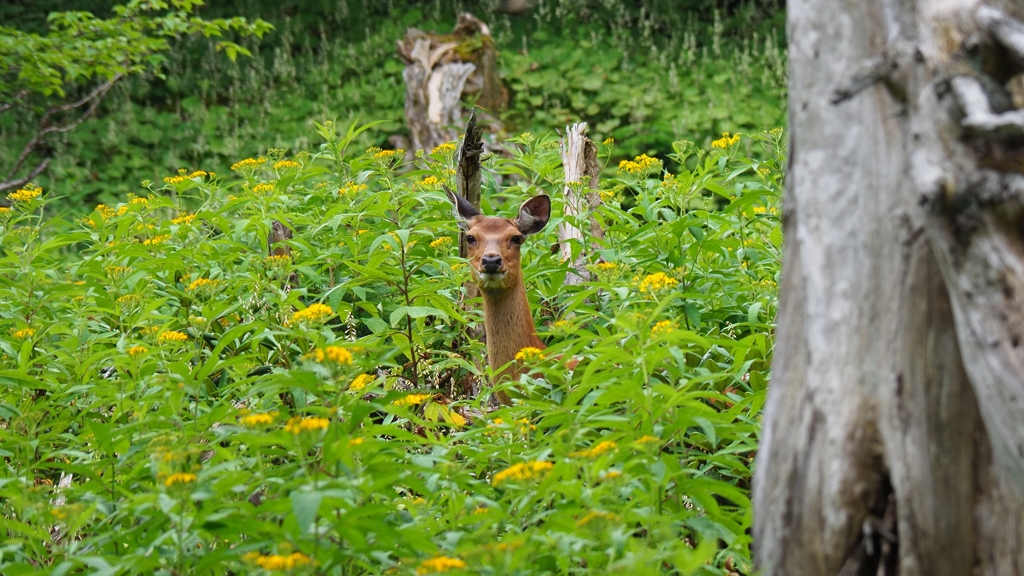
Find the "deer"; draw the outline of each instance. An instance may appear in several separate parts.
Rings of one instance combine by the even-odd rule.
[[[537,336],[523,281],[520,250],[526,238],[541,231],[550,219],[551,203],[547,195],[536,195],[522,204],[515,219],[483,215],[465,198],[445,187],[446,192],[453,206],[456,219],[465,234],[468,264],[471,270],[472,278],[482,294],[488,363],[497,381],[506,378],[516,379],[529,368],[512,363],[521,349],[529,347],[545,350],[545,345]],[[502,404],[511,405],[511,400],[505,391],[497,391],[496,395]]]

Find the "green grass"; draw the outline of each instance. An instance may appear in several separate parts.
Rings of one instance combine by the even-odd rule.
[[[466,328],[482,321],[478,302],[463,302],[466,267],[455,255],[456,226],[438,182],[451,182],[452,154],[439,151],[404,164],[363,148],[355,131],[319,124],[301,153],[276,152],[217,174],[164,173],[152,184],[74,221],[52,216],[53,193],[25,193],[0,220],[0,449],[6,465],[0,479],[0,513],[6,533],[0,552],[0,572],[215,574],[290,567],[291,573],[362,574],[464,574],[751,573],[749,482],[772,347],[781,236],[778,207],[784,162],[781,132],[755,133],[713,147],[678,141],[661,156],[673,166],[671,178],[658,163],[644,170],[614,169],[621,152],[602,146],[607,177],[601,184],[606,241],[586,245],[595,280],[572,288],[562,283],[569,267],[550,252],[561,217],[562,176],[555,140],[525,134],[510,140],[513,158],[492,157],[486,163],[484,211],[504,213],[538,191],[555,198],[553,221],[524,247],[526,285],[538,327],[549,348],[520,382],[502,384],[516,403],[489,413],[485,399],[465,396],[469,380],[485,378],[483,344],[466,336]],[[268,258],[267,237],[274,218],[293,227],[292,258]],[[580,358],[571,374],[555,357]],[[504,175],[504,189],[494,190],[495,175]]]

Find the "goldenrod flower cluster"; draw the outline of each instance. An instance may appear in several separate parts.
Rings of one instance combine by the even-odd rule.
[[[192,292],[204,289],[211,289],[217,287],[221,282],[222,280],[205,278],[198,278],[190,283],[186,289],[187,291]]]
[[[123,305],[133,305],[139,303],[142,297],[138,294],[126,294],[116,299],[116,302]]]
[[[263,182],[253,186],[251,190],[253,194],[258,195],[262,195],[271,193],[274,189],[274,183],[269,183]]]
[[[431,154],[442,154],[442,155],[454,153],[456,149],[456,144],[453,142],[445,142],[435,147],[431,152]]]
[[[172,185],[176,185],[181,183],[186,180],[186,176],[182,175],[176,176],[171,176],[163,178],[163,181],[167,184]]]
[[[171,220],[172,225],[187,225],[191,223],[195,218],[195,214],[183,214],[178,217]]]
[[[617,271],[621,268],[621,264],[614,262],[600,262],[594,266],[599,272],[608,273],[613,273]]]
[[[429,247],[439,250],[443,250],[449,248],[453,243],[452,238],[447,236],[442,236],[430,242]]]
[[[632,175],[638,175],[645,174],[651,171],[660,169],[662,165],[661,161],[655,158],[650,157],[645,154],[635,157],[633,161],[627,160],[621,161],[619,165],[619,172],[625,172]]]
[[[290,319],[290,324],[296,324],[304,322],[315,323],[322,323],[333,314],[333,310],[327,305],[319,303],[315,303],[304,309],[293,313]]]
[[[126,266],[115,266],[111,265],[113,266],[108,266],[104,269],[106,273],[111,279],[118,280],[126,277],[131,270],[131,268]]]
[[[291,263],[291,255],[280,254],[282,255],[271,255],[264,258],[264,263],[267,268],[282,268]]]
[[[613,441],[602,441],[591,447],[590,449],[581,451],[573,452],[571,455],[575,457],[594,458],[611,451],[617,448],[617,443]]]
[[[364,442],[364,439],[360,437],[356,437],[349,440],[349,446],[352,447],[360,445]]]
[[[132,193],[129,193],[128,196],[129,205],[134,205],[137,207],[147,207],[149,204],[149,199],[147,198],[140,197]]]
[[[195,482],[197,479],[197,475],[190,473],[174,473],[167,477],[164,483],[166,487],[171,487],[176,484],[185,484]]]
[[[263,555],[257,552],[250,552],[243,556],[243,560],[247,563],[256,565],[265,570],[270,571],[283,571],[290,570],[308,565],[313,561],[307,556],[299,552],[294,552],[288,555]]]
[[[147,246],[152,246],[161,244],[165,242],[170,239],[170,235],[159,235],[145,240],[144,239],[143,244]]]
[[[262,156],[255,159],[251,158],[247,158],[234,164],[229,168],[233,171],[239,171],[254,170],[260,167],[267,162],[267,158]]]
[[[344,185],[338,192],[340,196],[345,196],[351,194],[355,194],[364,191],[369,187],[365,184],[358,184],[353,182],[349,182]]]
[[[617,515],[611,512],[595,511],[591,511],[577,522],[577,526],[583,526],[596,519],[602,519],[612,521],[619,519]]]
[[[643,445],[653,443],[660,443],[661,439],[658,437],[650,435],[645,435],[640,438],[634,441],[634,444],[639,445]]]
[[[390,162],[390,161],[404,157],[404,149],[387,150],[383,150],[377,147],[370,147],[366,152],[372,155],[374,159],[382,163]]]
[[[128,211],[128,207],[123,205],[116,210],[103,204],[98,204],[95,209],[104,219],[110,219],[116,216],[124,215]]]
[[[675,279],[662,272],[658,272],[647,276],[640,281],[638,277],[633,279],[635,281],[639,280],[638,288],[641,293],[645,293],[654,294],[661,291],[671,289],[678,285],[678,280]]]
[[[19,189],[7,195],[7,199],[16,202],[29,202],[35,199],[41,195],[43,191],[42,188],[30,183],[26,185],[23,189]]]
[[[414,186],[416,188],[425,190],[436,189],[440,187],[441,181],[435,176],[431,175],[426,177],[420,181],[415,183]]]
[[[602,145],[609,147],[614,145],[615,141],[613,137],[609,137],[602,141]]]
[[[239,423],[244,426],[252,428],[256,427],[269,425],[273,424],[278,413],[276,412],[271,412],[267,413],[256,413],[243,416],[239,419]]]
[[[675,323],[670,320],[664,320],[660,321],[653,326],[651,330],[651,337],[657,337],[673,330],[677,327]]]
[[[366,386],[374,380],[373,376],[366,374],[360,374],[353,379],[349,386],[349,390],[356,391],[360,391],[366,388]]]
[[[12,208],[4,206],[0,206],[0,215],[5,215],[10,213]]]
[[[149,350],[143,346],[138,345],[132,347],[127,350],[128,355],[134,357],[145,353]]]
[[[166,342],[183,342],[188,340],[188,336],[182,332],[170,330],[171,331],[166,331],[160,334],[157,341]]]
[[[430,394],[411,394],[401,398],[397,399],[392,402],[393,405],[410,407],[421,404],[432,397]]]
[[[520,361],[539,361],[544,359],[544,355],[541,349],[534,347],[524,347],[516,353],[515,360]]]
[[[572,328],[572,323],[567,320],[563,319],[557,321],[552,324],[552,328],[558,330],[568,330]]]
[[[440,573],[455,569],[462,569],[467,567],[466,563],[460,559],[442,556],[423,561],[417,569],[417,574]]]
[[[553,468],[553,463],[544,461],[532,461],[524,463],[519,463],[512,466],[495,474],[492,480],[492,485],[498,485],[509,480],[529,480],[537,478],[545,474]]]
[[[297,416],[290,419],[285,427],[285,431],[292,433],[297,435],[305,431],[325,430],[329,425],[329,419],[320,417],[305,417],[301,418]]]
[[[337,346],[327,346],[326,348],[314,350],[311,354],[317,362],[323,362],[325,358],[336,363],[350,365],[353,360],[353,356],[347,349]]]
[[[299,168],[300,164],[292,160],[280,160],[273,165],[273,168],[276,170],[288,169]]]
[[[731,137],[729,132],[722,132],[722,138],[716,140],[712,142],[712,148],[718,148],[725,149],[739,142],[740,138],[740,134],[736,134]]]
[[[36,334],[36,330],[32,328],[23,328],[12,332],[12,336],[16,339],[26,339],[30,338]]]

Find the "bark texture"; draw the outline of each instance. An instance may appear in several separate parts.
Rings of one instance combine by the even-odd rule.
[[[1024,573],[1024,467],[1024,245],[1021,240],[1024,189],[1015,173],[1024,168],[1010,86],[1024,59],[1016,44],[1018,27],[1011,15],[968,0],[875,0],[837,4],[814,0],[796,0],[787,6],[790,68],[790,160],[784,204],[785,245],[775,359],[754,484],[754,543],[757,562],[764,576],[814,574],[986,575]]]
[[[566,127],[566,133],[560,141],[560,153],[563,164],[565,180],[563,192],[565,202],[563,211],[567,220],[590,217],[590,232],[592,238],[603,238],[603,230],[593,212],[601,201],[597,190],[599,183],[600,167],[597,161],[596,147],[586,135],[587,125],[584,121]],[[558,227],[559,248],[563,262],[572,260],[573,270],[567,274],[565,282],[569,285],[579,284],[590,279],[590,273],[586,268],[586,255],[581,249],[573,259],[573,244],[584,245],[584,233],[569,222],[563,222]]]

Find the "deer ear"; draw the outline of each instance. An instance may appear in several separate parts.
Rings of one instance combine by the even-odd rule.
[[[442,185],[449,199],[453,205],[453,209],[456,220],[459,222],[460,226],[464,228],[467,222],[475,217],[480,215],[480,212],[467,200],[453,191],[445,185]]]
[[[518,217],[515,222],[517,227],[524,235],[534,234],[542,230],[547,223],[550,217],[551,207],[550,198],[546,195],[538,195],[528,200],[521,206]]]

